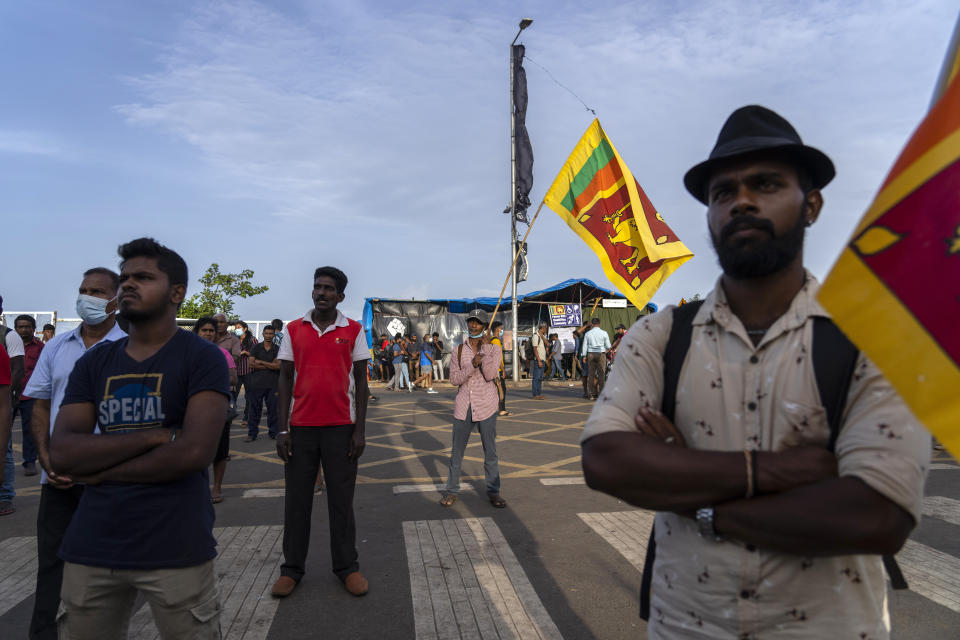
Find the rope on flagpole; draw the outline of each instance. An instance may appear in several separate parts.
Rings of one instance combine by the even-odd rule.
[[[509,282],[515,265],[520,255],[520,252],[515,245],[513,248],[514,255],[515,254],[506,278],[500,292],[498,300],[494,310],[491,316],[490,322],[486,331],[490,330],[495,319],[495,316],[501,304],[507,285]],[[529,224],[525,234],[520,244],[520,248],[524,246],[528,236],[541,210],[545,203],[544,199],[540,204],[533,218]],[[517,304],[517,300],[513,300],[513,304]]]

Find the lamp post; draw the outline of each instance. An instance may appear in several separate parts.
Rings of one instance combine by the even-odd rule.
[[[514,383],[519,381],[518,337],[517,333],[518,317],[517,290],[517,267],[516,263],[518,250],[516,238],[516,165],[514,87],[514,52],[513,48],[522,31],[531,25],[533,21],[531,18],[522,18],[519,24],[519,30],[510,45],[509,63],[510,67],[510,74],[509,97],[511,136],[510,142],[511,164],[511,216],[510,249],[513,262],[511,277],[512,282],[511,289],[512,347],[512,375]]]

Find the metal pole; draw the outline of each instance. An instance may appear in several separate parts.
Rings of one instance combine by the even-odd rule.
[[[517,338],[518,313],[517,290],[517,256],[518,248],[516,242],[516,156],[515,139],[514,81],[514,56],[513,47],[522,31],[532,23],[532,19],[524,18],[519,24],[519,29],[509,48],[510,81],[509,90],[510,131],[511,169],[511,221],[510,248],[513,265],[511,272],[511,298],[512,338],[512,378],[515,383],[519,381],[519,368]]]
[[[517,310],[516,221],[516,160],[515,137],[514,80],[514,56],[513,47],[522,30],[520,29],[510,45],[509,50],[509,62],[510,66],[509,81],[510,135],[511,171],[511,211],[510,248],[513,265],[511,272],[511,294],[512,344],[512,378],[515,383],[519,380],[518,370],[517,327],[518,317]]]

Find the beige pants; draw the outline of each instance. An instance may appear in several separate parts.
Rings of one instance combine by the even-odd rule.
[[[156,625],[162,639],[208,640],[220,638],[219,616],[220,612],[217,584],[212,560],[204,564],[184,568],[149,570],[121,570],[97,567],[66,562],[64,566],[60,608],[57,619],[60,640],[84,640],[98,638],[126,638],[137,591],[142,593],[151,608]]]

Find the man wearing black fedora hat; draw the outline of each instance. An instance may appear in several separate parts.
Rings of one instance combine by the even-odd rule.
[[[880,555],[896,553],[920,518],[925,471],[929,462],[929,437],[879,371],[838,331],[816,299],[817,282],[802,264],[805,229],[816,221],[824,204],[821,190],[834,178],[834,165],[824,153],[806,145],[786,119],[762,106],[737,109],[727,120],[708,159],[689,170],[683,180],[689,192],[707,207],[706,222],[723,274],[704,302],[669,308],[641,319],[622,341],[618,361],[581,437],[586,483],[637,506],[657,511],[643,578],[641,609],[649,621],[648,638],[889,638],[885,580]]]

